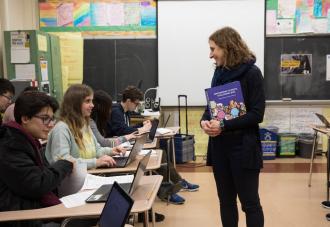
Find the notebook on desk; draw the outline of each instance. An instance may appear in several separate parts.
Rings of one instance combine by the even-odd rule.
[[[314,114],[320,119],[320,120],[324,125],[326,129],[330,129],[330,124],[328,120],[324,117],[324,115],[317,113]]]
[[[135,160],[135,159],[138,154],[142,149],[145,142],[147,138],[147,134],[142,134],[141,136],[136,139],[134,144],[128,156],[127,157],[123,156],[124,157],[115,156],[113,157],[116,162],[116,163],[115,167],[122,168],[126,167],[128,164]]]
[[[124,227],[127,219],[129,215],[134,202],[132,198],[125,192],[117,182],[114,182],[100,217],[99,224],[100,227]]]
[[[151,152],[149,152],[149,153],[145,155],[143,159],[140,161],[137,169],[134,175],[134,178],[132,183],[120,183],[120,185],[125,192],[131,195],[136,189],[140,182],[142,178],[142,177],[146,171],[146,168],[150,158]],[[113,186],[113,184],[105,184],[100,187],[90,196],[85,200],[87,204],[88,203],[106,202],[109,194]]]

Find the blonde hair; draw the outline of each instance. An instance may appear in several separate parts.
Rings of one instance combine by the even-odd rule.
[[[238,32],[234,29],[230,27],[225,27],[216,31],[210,35],[209,40],[213,41],[216,45],[224,50],[224,64],[223,66],[228,68],[232,68],[243,63],[245,63],[249,61],[250,60],[255,59],[255,55],[250,50]]]
[[[82,84],[76,84],[71,86],[70,86],[64,95],[60,110],[60,119],[68,125],[70,130],[74,137],[75,141],[80,149],[84,149],[85,147],[82,141],[83,138],[81,130],[85,125],[89,126],[89,117],[85,118],[82,113],[81,108],[84,101],[86,97],[93,94],[93,90],[89,86]]]

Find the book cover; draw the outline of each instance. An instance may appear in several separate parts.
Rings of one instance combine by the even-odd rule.
[[[239,81],[235,81],[230,83],[210,88],[205,89],[205,92],[209,111],[212,119],[220,120],[223,119],[229,120],[245,114],[246,112],[246,108],[243,97],[242,92],[241,86]]]

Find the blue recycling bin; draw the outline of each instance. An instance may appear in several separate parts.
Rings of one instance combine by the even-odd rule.
[[[278,134],[273,131],[271,131],[265,128],[261,128],[259,132],[260,133],[260,137],[263,155],[263,159],[266,160],[271,160],[275,159],[276,155],[277,148],[278,142]]]

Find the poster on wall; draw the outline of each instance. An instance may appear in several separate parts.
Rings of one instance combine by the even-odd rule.
[[[25,32],[11,32],[10,35],[10,39],[11,59],[11,63],[29,63],[30,61],[30,38],[29,33]]]
[[[267,29],[266,32],[267,35],[278,34],[290,34],[294,33],[299,34],[306,34],[304,33],[313,34],[321,34],[330,32],[330,0],[266,0],[266,27],[274,29]],[[283,19],[287,20],[288,19],[292,19],[292,29],[275,29],[276,24],[282,21]],[[276,12],[276,15],[273,13]]]
[[[102,31],[121,32],[125,33],[134,32],[139,33],[146,32],[155,37],[157,16],[156,9],[156,0],[112,0],[102,1],[82,0],[80,1],[70,0],[63,1],[57,0],[39,2],[40,30],[48,32],[75,31],[81,32],[86,31]]]
[[[280,74],[283,76],[308,76],[312,75],[312,67],[311,69],[312,63],[312,54],[282,54],[281,57]]]

